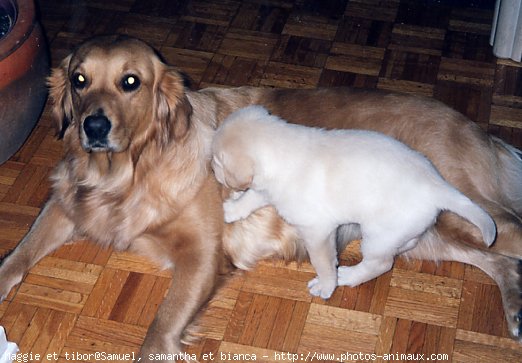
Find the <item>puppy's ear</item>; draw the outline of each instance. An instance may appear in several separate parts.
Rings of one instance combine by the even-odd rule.
[[[233,189],[241,190],[245,190],[249,188],[253,180],[254,173],[253,164],[252,160],[245,155],[239,154],[234,157],[234,162],[232,166],[230,162],[225,161],[223,167],[223,172],[225,180],[226,185]]]
[[[159,131],[160,142],[164,143],[168,142],[172,137],[175,140],[181,140],[187,133],[190,127],[190,120],[192,112],[192,107],[185,94],[184,80],[179,73],[171,67],[166,66],[158,83],[156,94],[156,118],[159,123],[160,130]]]
[[[53,69],[50,76],[47,80],[47,84],[49,88],[49,92],[52,103],[52,114],[57,127],[57,134],[60,139],[64,136],[66,130],[72,121],[72,99],[70,91],[70,86],[68,78],[68,69],[70,61],[72,55],[68,55],[61,63],[59,67]]]

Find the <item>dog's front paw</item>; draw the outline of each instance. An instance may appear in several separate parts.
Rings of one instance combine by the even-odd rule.
[[[162,348],[156,349],[145,346],[140,350],[136,362],[144,363],[153,362],[163,362],[182,361],[189,362],[188,355],[187,353],[183,352],[181,348],[161,349]]]
[[[9,293],[13,288],[15,286],[21,282],[23,278],[24,273],[18,273],[6,270],[0,267],[0,303],[6,299]]]
[[[330,298],[334,291],[336,286],[335,280],[318,279],[320,277],[316,277],[308,282],[308,286],[310,294],[314,296],[320,297],[325,300]]]
[[[240,203],[235,199],[231,199],[226,200],[223,204],[224,212],[224,218],[226,223],[231,223],[246,218],[249,214],[245,212]]]
[[[145,339],[139,353],[136,362],[144,363],[145,362],[173,362],[175,357],[177,361],[187,361],[187,353],[184,352],[179,341],[170,339],[162,334],[148,334]]]

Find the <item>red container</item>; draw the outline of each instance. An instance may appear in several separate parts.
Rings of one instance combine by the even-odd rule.
[[[4,162],[17,151],[26,139],[36,123],[43,109],[47,95],[45,79],[49,71],[49,61],[47,45],[40,25],[36,18],[34,0],[0,0],[0,6],[10,11],[14,10],[14,24],[8,33],[0,39],[0,163]]]

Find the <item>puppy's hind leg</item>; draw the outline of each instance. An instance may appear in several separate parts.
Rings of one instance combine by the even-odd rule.
[[[312,228],[300,229],[301,235],[304,241],[306,249],[310,258],[311,263],[316,271],[317,277],[309,281],[308,286],[311,295],[320,297],[324,299],[329,299],[337,285],[337,277],[336,268],[338,263],[336,245],[336,232],[334,228],[330,233],[324,232],[320,229]]]
[[[398,240],[389,236],[374,237],[364,236],[361,245],[361,251],[364,259],[356,265],[352,266],[342,266],[338,268],[338,285],[354,287],[371,280],[390,270],[393,266],[395,255],[398,251],[396,247],[399,244],[395,242]],[[415,238],[402,245],[401,251],[411,248],[416,245],[417,239]]]

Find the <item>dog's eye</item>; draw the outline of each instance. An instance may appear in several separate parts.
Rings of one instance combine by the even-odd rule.
[[[139,88],[139,87],[141,83],[138,77],[134,75],[127,75],[125,76],[124,76],[121,82],[122,89],[126,92],[131,92]]]
[[[83,74],[79,73],[74,73],[71,80],[73,87],[77,89],[83,89],[87,84],[87,80],[85,76]]]

